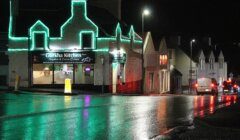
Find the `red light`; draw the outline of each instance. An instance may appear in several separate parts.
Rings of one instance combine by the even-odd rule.
[[[237,85],[234,85],[234,88],[237,88]]]
[[[211,87],[214,87],[214,84],[211,84]]]
[[[198,87],[198,84],[195,84],[195,87]]]

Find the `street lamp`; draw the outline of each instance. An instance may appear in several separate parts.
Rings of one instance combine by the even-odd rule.
[[[101,54],[100,58],[102,66],[102,95],[104,92],[104,63],[105,59],[104,61],[104,56],[102,55]]]
[[[143,94],[144,92],[144,79],[145,75],[144,66],[144,16],[146,16],[150,15],[150,13],[149,9],[144,9],[142,12],[142,75],[141,86],[141,90]]]
[[[189,72],[190,76],[189,81],[189,91],[191,94],[192,90],[192,50],[193,42],[194,44],[196,40],[194,39],[193,38],[190,42],[190,67]]]

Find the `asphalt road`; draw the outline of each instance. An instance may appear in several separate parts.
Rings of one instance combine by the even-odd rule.
[[[7,93],[5,94],[0,94],[0,138],[3,139],[95,139],[99,140],[114,139],[127,140],[133,139],[142,140],[154,138],[177,126],[187,125],[191,125],[194,117],[197,116],[204,117],[205,114],[213,113],[215,109],[223,106],[227,106],[237,101],[237,95],[211,96],[196,96],[188,95],[166,96],[96,96],[85,95],[73,96],[64,96],[37,94],[26,93],[20,94]]]

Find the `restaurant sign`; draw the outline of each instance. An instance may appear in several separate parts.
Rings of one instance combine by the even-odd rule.
[[[32,55],[33,63],[78,63],[82,64],[87,63],[95,63],[95,52],[33,52]]]

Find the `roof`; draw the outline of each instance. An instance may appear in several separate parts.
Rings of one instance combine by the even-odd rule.
[[[37,4],[33,3],[30,3],[26,4],[26,1],[19,1],[19,12],[16,21],[15,35],[18,36],[27,36],[28,34],[28,30],[36,21],[41,20],[50,30],[50,35],[51,37],[55,37],[60,36],[60,28],[67,20],[67,19],[71,17],[71,8],[70,3],[71,1],[58,0],[55,5],[50,5],[50,6],[44,1],[34,0],[37,1]],[[119,23],[120,23],[123,35],[127,35],[130,29],[130,26],[126,25],[123,21],[120,21],[109,12],[106,10],[102,8],[87,5],[87,15],[99,28],[99,36],[110,36],[115,35],[115,30],[118,22]]]
[[[217,62],[221,49],[218,47],[210,45],[209,47],[208,43],[204,40],[197,41],[197,42],[192,44],[192,57],[193,61],[198,62],[201,51],[203,51],[206,61],[207,62],[209,61],[209,57],[211,53],[212,51],[214,55]],[[178,39],[178,38],[177,36],[175,37],[166,37],[166,39],[167,47],[171,49],[177,49],[177,48],[181,49],[184,53],[190,57],[191,57],[190,41],[188,40],[180,40],[182,41],[179,46]]]

